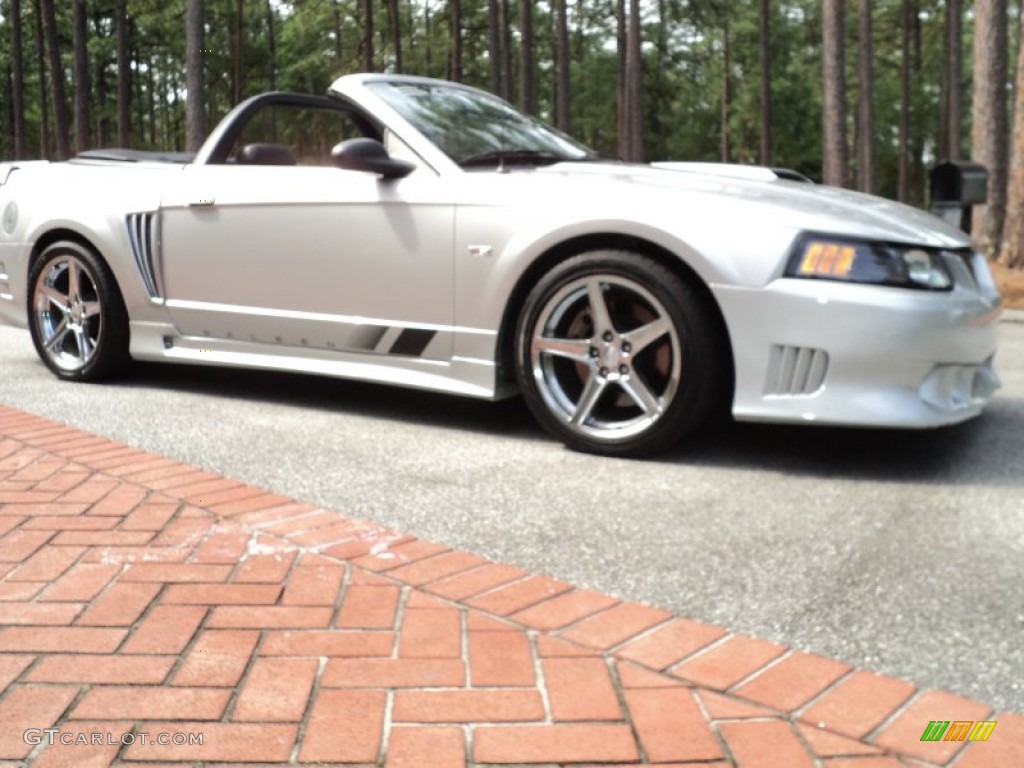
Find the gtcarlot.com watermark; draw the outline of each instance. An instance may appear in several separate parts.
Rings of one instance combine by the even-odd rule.
[[[30,728],[24,731],[22,737],[26,744],[34,746],[43,744],[49,746],[57,744],[71,746],[116,745],[150,744],[182,746],[189,745],[203,745],[204,733],[166,732],[151,733],[144,731],[123,733],[72,731],[55,728],[42,729]]]

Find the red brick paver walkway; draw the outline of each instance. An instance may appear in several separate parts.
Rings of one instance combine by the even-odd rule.
[[[0,409],[0,766],[332,765],[437,768],[496,765],[637,765],[761,768],[1011,768],[1024,765],[1024,717],[942,692],[916,690],[912,684],[559,582],[270,493],[12,409]],[[998,721],[986,743],[919,741],[933,719]]]

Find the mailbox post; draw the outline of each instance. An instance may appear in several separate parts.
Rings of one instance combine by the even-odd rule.
[[[987,203],[988,171],[984,166],[972,163],[963,163],[945,162],[931,170],[931,210],[933,214],[969,233],[972,227],[972,209],[974,205]]]

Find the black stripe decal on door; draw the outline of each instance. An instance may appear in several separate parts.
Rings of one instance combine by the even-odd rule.
[[[391,347],[388,353],[393,355],[420,356],[436,335],[436,331],[409,328],[403,331]]]

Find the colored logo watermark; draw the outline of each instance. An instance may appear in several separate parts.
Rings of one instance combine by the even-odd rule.
[[[930,721],[919,741],[987,741],[998,721]]]

